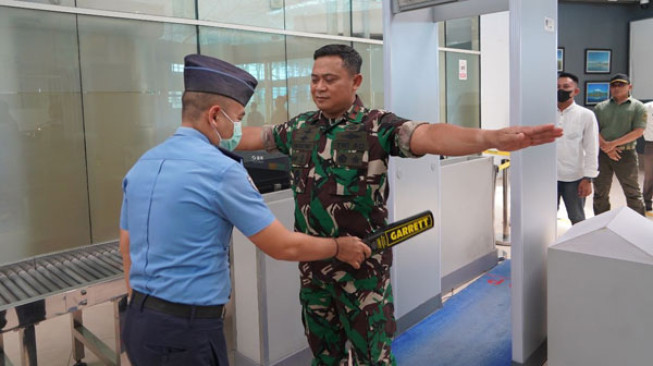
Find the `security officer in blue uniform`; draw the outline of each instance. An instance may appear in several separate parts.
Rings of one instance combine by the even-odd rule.
[[[257,82],[250,74],[224,61],[201,55],[190,55],[185,58],[184,80],[185,91],[182,97],[182,123],[173,136],[144,154],[126,175],[123,182],[124,195],[120,221],[120,245],[130,300],[126,315],[123,337],[128,357],[134,366],[153,365],[229,365],[223,329],[224,305],[229,301],[231,289],[228,254],[234,225],[265,253],[277,259],[300,261],[310,261],[334,257],[357,268],[371,254],[368,246],[355,237],[319,238],[289,231],[275,219],[252,182],[238,157],[228,151],[238,144],[240,135],[240,121],[244,115],[245,106],[254,92]]]

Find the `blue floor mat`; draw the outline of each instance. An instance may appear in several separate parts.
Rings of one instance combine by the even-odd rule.
[[[510,298],[510,261],[504,261],[446,302],[443,307],[395,339],[392,347],[399,366],[511,366],[511,331]]]

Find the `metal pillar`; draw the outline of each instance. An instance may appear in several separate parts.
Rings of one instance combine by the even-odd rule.
[[[555,144],[548,144],[511,153],[511,229],[512,333],[513,337],[512,348],[513,365],[542,365],[546,359],[546,250],[555,239],[556,223],[556,155]],[[510,0],[510,96],[511,104],[510,115],[511,125],[535,125],[555,123],[556,103],[556,92],[557,0]]]
[[[405,159],[391,158],[388,173],[388,181],[390,185],[390,195],[388,201],[390,220],[397,220],[427,209],[434,213],[435,229],[410,240],[411,244],[393,249],[394,259],[392,277],[398,333],[420,321],[441,306],[440,225],[440,164],[437,156],[430,155],[417,159]],[[423,121],[436,122],[439,115],[438,50],[438,38],[437,25],[434,21],[430,9],[419,10],[406,13],[392,14],[390,0],[384,0],[384,74],[385,108],[405,118]],[[432,281],[423,281],[426,277]]]

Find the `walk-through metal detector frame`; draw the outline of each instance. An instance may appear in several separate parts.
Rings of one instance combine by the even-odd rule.
[[[555,122],[555,95],[557,28],[557,0],[462,0],[444,3],[425,0],[384,0],[384,71],[386,96],[385,107],[406,118],[434,121],[439,117],[438,75],[428,71],[429,66],[437,71],[437,22],[503,11],[510,12],[510,126],[531,126]],[[555,240],[556,220],[556,199],[555,144],[549,144],[511,153],[511,214],[512,348],[512,365],[542,365],[546,359],[546,248]],[[389,171],[389,181],[392,186],[389,204],[391,218],[402,213],[406,204],[403,199],[408,196],[433,197],[439,202],[439,161],[428,161],[425,166],[403,159],[392,159]],[[425,287],[416,290],[429,295],[420,299],[421,304],[406,304],[401,295],[402,282],[419,272],[427,275],[440,273],[439,261],[440,239],[436,237],[436,254],[428,249],[423,256],[437,264],[417,263],[401,266],[410,253],[403,253],[404,248],[396,248],[392,283],[397,283],[396,308],[399,326],[406,316],[413,322],[419,314],[432,309],[440,298],[440,288]],[[409,182],[413,176],[423,182],[420,187],[404,187],[398,181]],[[434,206],[436,220],[447,213]],[[429,286],[414,283],[411,286]]]

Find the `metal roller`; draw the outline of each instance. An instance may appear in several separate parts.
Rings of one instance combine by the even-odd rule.
[[[0,314],[2,327],[0,331],[0,355],[2,355],[2,333],[12,330],[17,330],[26,334],[33,334],[34,328],[40,321],[69,313],[74,316],[73,328],[75,361],[81,362],[84,355],[84,346],[95,353],[100,352],[99,358],[107,365],[120,365],[119,344],[120,335],[116,330],[116,353],[112,354],[106,345],[101,345],[99,339],[83,326],[81,312],[86,307],[109,301],[114,302],[115,319],[119,318],[117,303],[127,295],[123,277],[122,259],[117,242],[111,242],[87,246],[31,258],[0,266]],[[33,355],[34,366],[36,359],[36,337],[19,337],[24,341],[21,345],[21,353]]]

